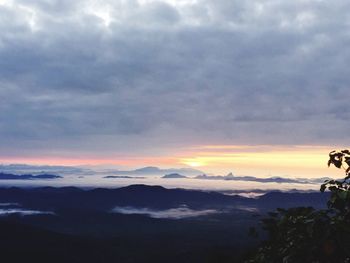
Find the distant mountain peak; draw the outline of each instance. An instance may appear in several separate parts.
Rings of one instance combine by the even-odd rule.
[[[191,176],[199,174],[203,174],[203,172],[195,169],[189,168],[169,168],[165,169],[152,166],[145,166],[147,167],[140,168],[133,170],[128,170],[124,171],[118,170],[114,171],[114,174],[131,175],[135,174],[142,175],[164,175],[176,173],[182,175],[187,176]]]
[[[162,177],[163,178],[169,179],[182,178],[187,178],[187,177],[178,173],[169,173],[171,174],[167,174]]]

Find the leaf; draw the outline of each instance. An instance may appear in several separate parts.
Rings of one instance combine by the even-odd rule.
[[[332,163],[332,160],[331,159],[329,160],[327,165],[328,165],[329,168]]]
[[[350,165],[350,157],[344,157],[345,161],[344,161],[349,167]]]
[[[350,165],[346,170],[346,174],[348,174],[350,171]]]
[[[337,152],[334,150],[330,152],[329,155],[329,156],[334,155],[332,154]]]
[[[342,162],[339,160],[333,160],[332,162],[337,168],[341,168]]]

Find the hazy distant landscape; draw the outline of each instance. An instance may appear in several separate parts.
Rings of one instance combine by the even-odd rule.
[[[279,207],[310,206],[317,208],[323,208],[328,195],[314,191],[317,187],[317,180],[295,179],[268,178],[264,181],[260,178],[230,175],[224,176],[205,175],[202,171],[191,169],[160,169],[152,166],[130,171],[109,170],[96,170],[78,167],[17,165],[2,165],[0,171],[0,227],[7,240],[0,243],[6,253],[2,256],[12,258],[14,262],[25,259],[24,255],[11,254],[17,235],[25,235],[21,242],[32,259],[37,261],[68,262],[75,258],[84,259],[84,262],[95,262],[99,260],[130,262],[163,262],[166,256],[168,262],[202,262],[216,262],[219,257],[221,262],[242,261],[256,245],[258,241],[248,235],[250,228],[258,225],[260,220],[266,213]],[[50,257],[57,249],[63,251],[55,260]],[[74,243],[74,250],[57,242]],[[89,246],[93,247],[92,251],[84,251]],[[45,247],[45,253],[36,251]],[[177,255],[172,260],[169,255]]]
[[[146,167],[134,170],[122,171],[115,169],[100,169],[60,166],[42,166],[20,165],[2,165],[0,168],[0,185],[5,186],[62,186],[97,187],[106,187],[110,188],[130,185],[135,184],[158,185],[173,188],[177,187],[191,189],[214,190],[221,191],[232,190],[246,192],[246,191],[257,190],[269,191],[274,190],[318,190],[321,183],[328,178],[298,178],[272,177],[236,176],[231,173],[223,176],[219,175],[207,175],[202,171],[188,168],[178,169],[162,169],[155,167]]]

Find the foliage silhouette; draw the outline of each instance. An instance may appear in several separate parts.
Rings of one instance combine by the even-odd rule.
[[[320,192],[330,191],[331,195],[327,205],[327,209],[317,210],[311,207],[302,207],[287,209],[277,209],[277,211],[269,213],[268,217],[262,220],[262,229],[266,231],[267,237],[251,258],[245,262],[268,263],[304,263],[332,263],[341,263],[350,262],[350,150],[343,150],[329,152],[329,157],[328,166],[334,165],[337,168],[345,170],[345,178],[341,180],[326,180],[320,187]],[[257,235],[256,230],[252,229],[250,231],[252,235]]]

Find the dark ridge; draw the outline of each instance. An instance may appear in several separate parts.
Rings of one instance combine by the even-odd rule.
[[[50,174],[41,174],[37,175],[27,174],[18,175],[5,173],[0,172],[0,180],[26,180],[45,179],[54,179],[63,178],[62,176]]]
[[[155,209],[166,209],[178,207],[182,205],[186,205],[190,208],[194,209],[213,208],[222,208],[242,206],[257,207],[262,210],[273,209],[279,207],[304,206],[313,206],[316,208],[323,208],[328,197],[327,193],[319,193],[315,192],[307,193],[290,193],[274,192],[268,193],[255,199],[234,195],[227,195],[217,192],[209,192],[196,190],[176,189],[167,189],[161,186],[151,186],[139,184],[115,189],[99,188],[88,190],[75,187],[66,187],[58,188],[50,187],[28,188],[19,188],[15,187],[7,188],[0,188],[0,202],[7,203],[17,203],[22,204],[25,208],[37,210],[47,210],[55,212],[65,210],[77,209],[81,211],[109,211],[116,206],[120,206],[145,207]]]

